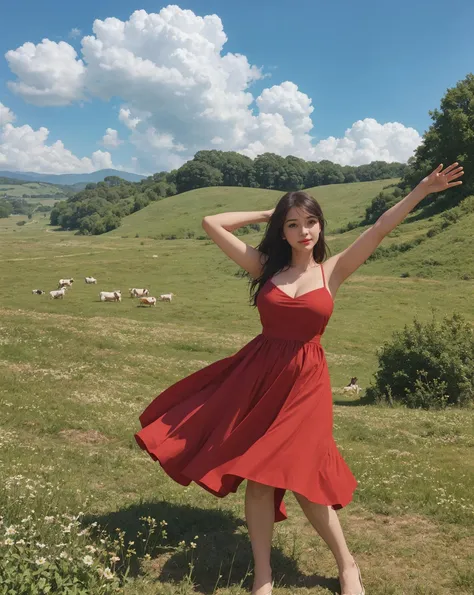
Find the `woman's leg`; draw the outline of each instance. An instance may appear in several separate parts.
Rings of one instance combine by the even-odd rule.
[[[274,510],[274,488],[248,480],[246,489],[245,500],[245,513],[254,560],[254,582],[252,592],[253,595],[266,595],[271,593],[272,576],[270,558],[275,513]]]
[[[358,571],[354,559],[347,546],[339,520],[337,513],[332,507],[313,503],[300,494],[294,493],[297,500],[309,521],[329,547],[335,558],[338,568],[342,594],[359,594],[362,590],[362,585],[360,584]]]

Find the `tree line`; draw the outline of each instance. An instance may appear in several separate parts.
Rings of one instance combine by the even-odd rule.
[[[400,177],[406,169],[406,164],[377,161],[360,166],[342,166],[326,160],[319,162],[308,162],[294,156],[282,157],[268,152],[253,160],[239,153],[214,150],[198,151],[193,159],[176,170],[157,173],[137,183],[128,182],[117,176],[108,176],[102,182],[88,184],[86,188],[68,199],[55,205],[51,213],[51,224],[67,229],[78,229],[80,234],[102,234],[119,226],[122,218],[145,207],[152,202],[190,190],[212,186],[228,186],[262,188],[286,191],[330,184],[350,183]]]

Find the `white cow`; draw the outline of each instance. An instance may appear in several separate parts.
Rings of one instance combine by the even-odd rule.
[[[110,292],[103,291],[99,293],[100,301],[104,302],[107,301],[121,301],[121,293],[118,289],[114,291]]]
[[[130,297],[143,297],[149,295],[149,290],[145,288],[131,288],[129,289],[130,293]]]
[[[60,279],[58,285],[59,288],[61,288],[65,286],[70,287],[71,287],[74,280],[73,278],[68,278],[70,279]]]
[[[169,293],[165,294],[162,294],[160,295],[160,299],[163,301],[167,301],[171,302],[172,301],[172,297],[176,296],[175,295],[174,293]]]
[[[157,299],[155,298],[157,297],[144,297],[140,298],[140,304],[152,306],[156,306]]]
[[[97,282],[97,280],[93,277],[85,277],[85,283],[88,284],[96,284]]]
[[[60,289],[56,290],[53,290],[49,292],[50,296],[50,298],[55,299],[63,299],[63,298],[66,293],[66,291],[67,287],[65,286]]]

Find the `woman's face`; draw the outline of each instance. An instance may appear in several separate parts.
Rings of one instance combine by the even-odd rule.
[[[282,235],[294,250],[301,251],[311,251],[318,241],[321,229],[319,221],[317,217],[300,208],[292,207],[288,212],[283,226]]]

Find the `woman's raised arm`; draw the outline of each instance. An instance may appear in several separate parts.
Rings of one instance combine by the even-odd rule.
[[[449,188],[460,185],[462,181],[453,181],[465,174],[463,168],[456,162],[442,171],[441,163],[430,175],[426,177],[404,198],[380,216],[376,223],[359,236],[348,248],[332,257],[325,264],[326,275],[333,295],[340,285],[365,262],[387,235],[404,220],[414,207],[430,193],[443,191]]]
[[[234,235],[232,232],[239,228],[252,223],[268,222],[271,215],[274,209],[266,211],[236,212],[229,212],[205,216],[202,221],[202,227],[213,241],[219,246],[224,253],[246,271],[254,278],[258,278],[261,274],[265,256],[258,250],[247,244]]]

